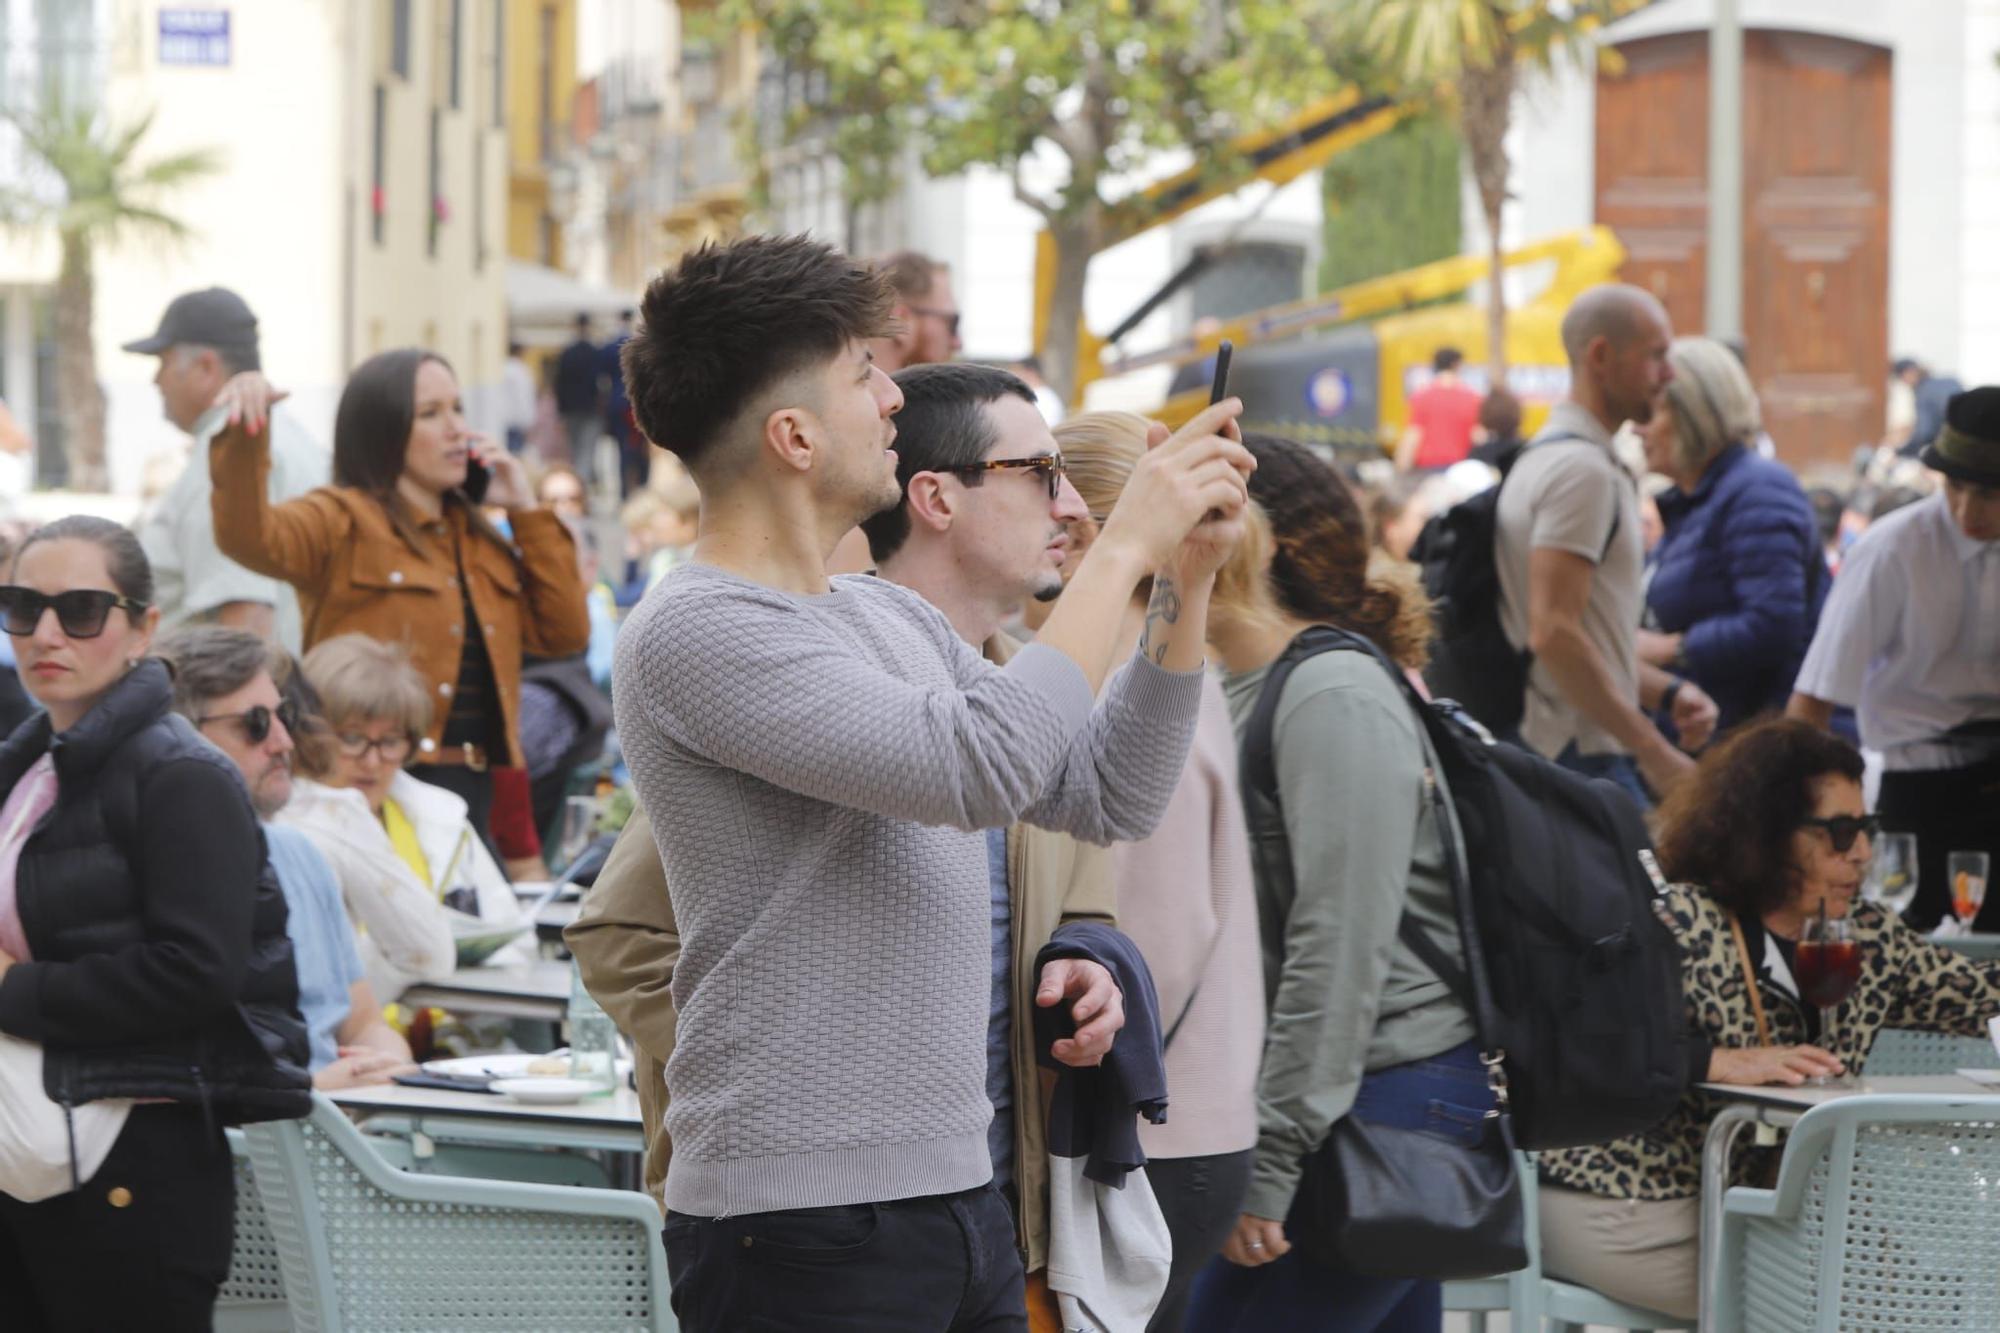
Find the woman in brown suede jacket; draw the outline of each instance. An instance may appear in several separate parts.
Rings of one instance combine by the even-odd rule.
[[[520,462],[469,432],[455,375],[441,356],[423,349],[403,349],[375,355],[355,371],[342,395],[336,415],[332,485],[276,506],[268,502],[268,408],[280,395],[254,372],[231,379],[217,400],[231,415],[210,449],[216,543],[223,553],[254,571],[285,580],[300,593],[306,647],[351,631],[404,645],[437,696],[433,720],[413,759],[413,774],[465,797],[475,829],[486,830],[493,766],[522,764],[517,730],[523,653],[559,658],[585,650],[589,632],[586,601],[571,537],[555,514],[537,507]],[[480,513],[479,503],[505,508],[511,535],[504,535]],[[475,460],[490,480],[478,503],[467,491]]]

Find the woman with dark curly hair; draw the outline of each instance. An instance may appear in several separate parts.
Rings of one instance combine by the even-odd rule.
[[[1252,828],[1283,827],[1260,838],[1254,863],[1268,1020],[1257,1090],[1258,1120],[1250,1183],[1233,1235],[1198,1279],[1187,1329],[1202,1332],[1438,1329],[1442,1319],[1439,1283],[1348,1274],[1294,1252],[1285,1228],[1306,1158],[1344,1116],[1420,1129],[1450,1119],[1477,1126],[1492,1103],[1466,1009],[1398,936],[1405,913],[1443,949],[1459,951],[1442,829],[1425,798],[1429,752],[1399,684],[1370,654],[1334,650],[1303,659],[1281,684],[1271,733],[1279,811],[1258,791],[1243,793]],[[1328,623],[1367,638],[1406,672],[1421,667],[1429,631],[1427,603],[1408,566],[1371,549],[1365,516],[1342,478],[1303,445],[1252,435],[1245,442],[1257,459],[1249,533],[1219,576],[1210,611],[1211,641],[1227,672],[1223,687],[1239,733],[1253,714],[1275,661],[1309,627]]]
[[[1698,1046],[1692,1072],[1711,1083],[1798,1085],[1814,1075],[1859,1068],[1882,1028],[1909,1028],[1979,1036],[1987,1016],[2000,1010],[2000,963],[1970,961],[1933,943],[1859,896],[1876,824],[1864,805],[1861,757],[1849,744],[1801,721],[1776,719],[1742,728],[1703,757],[1692,779],[1678,786],[1661,809],[1660,861],[1675,884],[1660,901],[1683,951],[1687,1019]],[[1541,1224],[1545,1270],[1623,1300],[1688,1318],[1697,1312],[1701,1148],[1717,1103],[1692,1086],[1677,1111],[1653,1130],[1607,1144],[1542,1154]],[[1836,1011],[1833,1033],[1822,1033],[1817,1010],[1801,1000],[1792,970],[1803,923],[1822,912],[1850,919],[1863,956],[1861,982]],[[1755,1172],[1739,1162],[1738,1178]]]

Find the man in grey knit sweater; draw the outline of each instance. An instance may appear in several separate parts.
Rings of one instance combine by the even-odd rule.
[[[652,283],[623,364],[641,428],[687,463],[703,495],[695,557],[652,592],[621,632],[614,683],[619,730],[665,866],[684,948],[672,989],[680,1017],[670,1085],[667,1244],[680,1320],[687,1328],[1024,1329],[1020,1264],[988,1154],[985,1040],[991,979],[986,843],[981,831],[1023,818],[1098,842],[1143,836],[1160,816],[1178,778],[1196,714],[1209,586],[1239,534],[1249,456],[1222,431],[1241,405],[1216,406],[1147,456],[1039,638],[1003,669],[990,666],[919,596],[881,580],[826,577],[825,557],[856,522],[900,501],[892,421],[901,393],[869,360],[867,340],[882,333],[890,303],[876,275],[805,238],[756,237],[695,252]],[[1139,655],[1093,710],[1123,603],[1145,575],[1155,574],[1155,602]],[[1096,1018],[1078,974],[1079,1022]]]

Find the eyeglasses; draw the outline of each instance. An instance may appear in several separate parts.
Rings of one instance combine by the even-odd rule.
[[[935,308],[910,306],[910,311],[916,315],[939,319],[944,323],[948,333],[954,336],[959,332],[962,316],[960,311]]]
[[[963,475],[978,475],[990,471],[1015,470],[1033,470],[1044,475],[1049,499],[1053,502],[1058,495],[1067,467],[1065,458],[1059,454],[995,460],[936,469],[942,472]]]
[[[260,704],[238,713],[202,716],[196,719],[198,727],[217,722],[232,721],[238,723],[248,743],[253,745],[262,744],[270,735],[273,718],[283,724],[288,733],[295,733],[298,725],[296,706],[289,702],[284,702],[274,709]]]
[[[379,738],[372,738],[356,733],[342,733],[336,737],[336,745],[340,753],[349,759],[361,760],[373,749],[384,764],[400,765],[413,750],[413,739],[406,733],[397,733]]]
[[[1814,817],[1803,820],[1802,825],[1825,830],[1835,853],[1846,853],[1853,847],[1858,837],[1865,833],[1873,841],[1880,835],[1880,823],[1878,815],[1857,816]]]
[[[46,610],[54,608],[63,633],[73,639],[91,639],[103,634],[110,611],[115,607],[124,608],[130,618],[135,619],[148,609],[148,605],[110,591],[89,589],[65,591],[52,596],[18,585],[0,585],[0,626],[9,636],[26,637],[35,633]]]

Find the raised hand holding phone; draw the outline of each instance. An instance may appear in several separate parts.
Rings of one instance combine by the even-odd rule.
[[[464,492],[473,503],[511,509],[524,507],[532,503],[532,490],[520,461],[485,435],[471,434],[467,435],[468,458]]]

